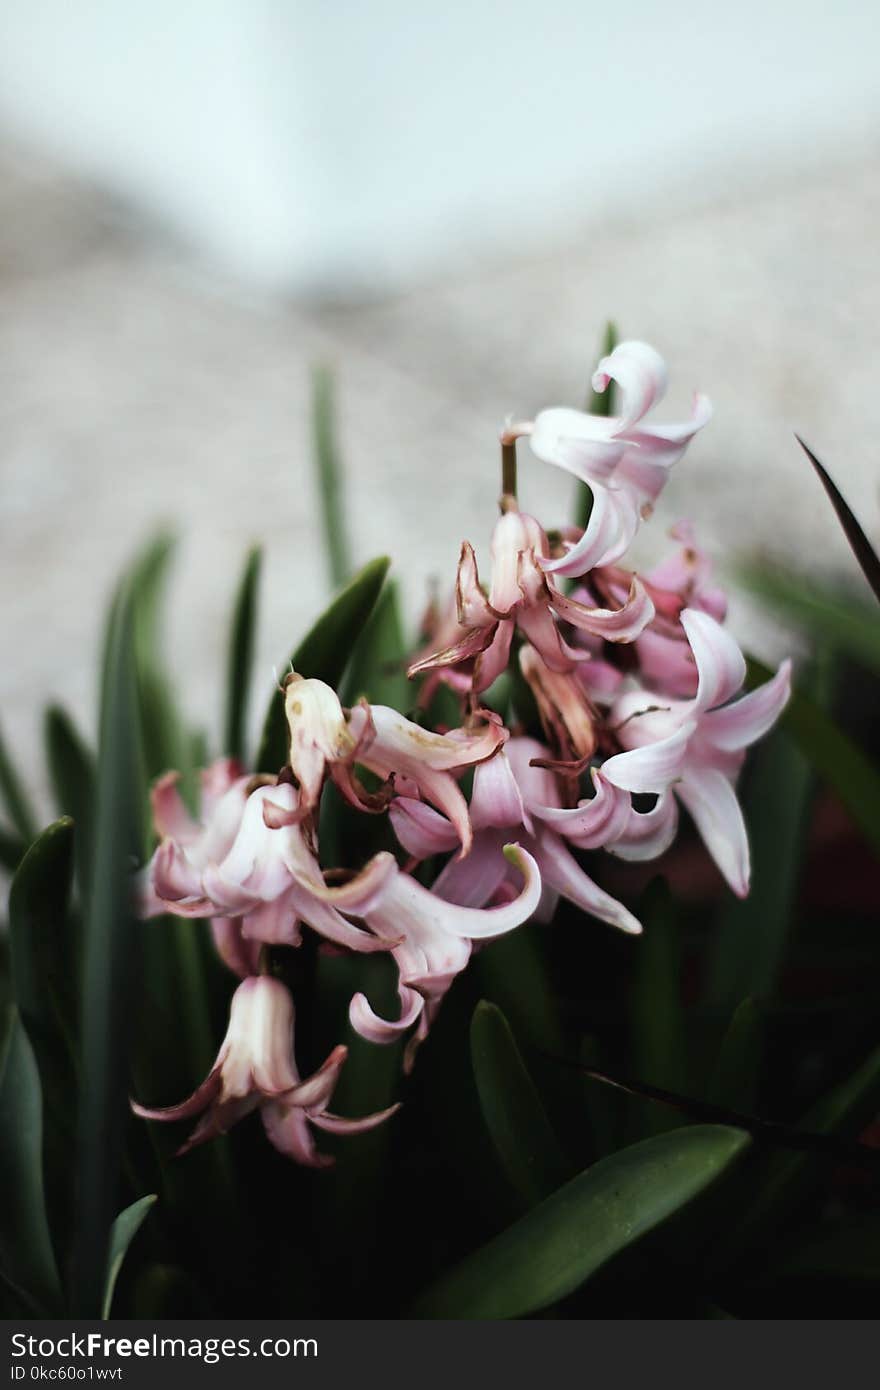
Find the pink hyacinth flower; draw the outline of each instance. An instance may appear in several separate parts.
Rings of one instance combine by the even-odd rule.
[[[561,576],[580,577],[596,566],[615,563],[629,547],[643,515],[651,509],[666,481],[670,468],[677,462],[694,436],[711,418],[711,404],[705,396],[696,394],[691,419],[681,424],[659,425],[645,422],[645,416],[665,395],[668,374],[662,357],[645,342],[631,341],[620,343],[610,355],[601,360],[593,377],[593,389],[604,392],[612,380],[618,385],[622,407],[618,416],[604,417],[566,408],[554,408],[539,412],[533,424],[517,428],[528,436],[533,453],[540,459],[568,470],[591,487],[594,502],[586,531],[562,557],[542,561],[543,569]]]
[[[172,838],[164,839],[154,854],[146,875],[151,891],[140,898],[142,916],[165,912],[186,917],[239,918],[244,940],[298,945],[303,922],[335,944],[358,952],[387,949],[386,943],[351,924],[341,913],[362,914],[396,868],[392,855],[379,853],[349,882],[329,888],[312,845],[297,814],[299,793],[289,782],[275,786],[258,785],[247,798],[234,839],[216,859],[196,863],[187,848]]]
[[[522,881],[513,899],[487,909],[449,898],[434,889],[429,891],[408,874],[400,870],[390,881],[376,903],[364,913],[364,919],[373,931],[387,940],[399,973],[400,1016],[391,1021],[377,1015],[364,994],[355,994],[350,1005],[350,1021],[357,1032],[370,1041],[388,1044],[418,1021],[418,1028],[405,1055],[407,1068],[411,1067],[415,1049],[427,1034],[450,984],[468,963],[474,942],[493,940],[522,924],[536,911],[541,895],[541,878],[533,857],[518,844],[498,843],[497,856],[502,865],[502,877],[508,870]],[[453,848],[459,843],[453,824],[420,801],[410,801],[411,806],[450,830]],[[470,859],[453,861],[458,868],[474,862],[478,873],[482,859],[475,848]]]
[[[538,866],[543,887],[537,918],[549,922],[561,896],[590,915],[633,935],[641,932],[641,925],[628,909],[601,889],[578,864],[565,844],[560,828],[547,821],[564,806],[560,781],[546,764],[551,758],[549,750],[532,738],[514,737],[502,753],[476,771],[470,811],[475,832],[474,846],[467,860],[451,860],[434,883],[434,893],[450,901],[474,907],[482,906],[509,888],[509,867],[500,850],[506,839],[515,834]],[[392,803],[390,814],[401,845],[418,860],[453,849],[457,843],[454,827],[422,805],[401,798]],[[627,818],[608,837],[619,839],[628,829],[634,835]],[[598,839],[591,849],[605,842]]]
[[[624,791],[665,794],[670,788],[689,811],[706,846],[733,891],[742,898],[748,893],[750,876],[749,844],[734,786],[748,747],[767,733],[781,713],[790,695],[791,662],[784,661],[771,681],[734,701],[743,686],[746,670],[743,655],[734,639],[707,613],[687,609],[681,615],[698,673],[697,691],[693,700],[672,700],[659,694],[636,689],[620,695],[612,708],[610,722],[624,751],[607,759],[602,768],[602,778]]]
[[[302,1165],[319,1168],[331,1165],[334,1159],[317,1151],[309,1126],[333,1133],[348,1134],[371,1130],[391,1115],[398,1106],[358,1119],[345,1119],[327,1110],[348,1053],[344,1046],[335,1047],[318,1071],[304,1081],[300,1078],[294,1058],[294,1006],[290,993],[281,982],[268,976],[246,978],[233,995],[227,1032],[209,1076],[187,1100],[168,1108],[148,1108],[132,1102],[132,1110],[142,1118],[166,1122],[202,1117],[178,1153],[182,1154],[225,1131],[252,1111],[259,1108],[267,1135],[276,1148]]]
[[[514,630],[518,628],[539,653],[550,671],[569,672],[582,660],[584,654],[565,642],[557,622],[566,622],[582,632],[610,642],[633,642],[655,615],[653,605],[638,578],[631,576],[628,591],[618,608],[587,607],[559,591],[553,578],[545,572],[550,551],[546,534],[533,517],[514,510],[505,512],[496,523],[491,542],[492,578],[488,599],[481,588],[474,549],[468,541],[462,544],[457,581],[458,616],[461,634],[454,644],[416,661],[409,669],[410,678],[425,672],[473,661],[473,691],[484,692],[507,667]]]
[[[285,686],[285,708],[289,732],[289,766],[301,790],[295,809],[267,811],[270,823],[278,829],[314,813],[326,775],[330,775],[344,796],[360,810],[383,810],[391,797],[392,782],[412,784],[420,795],[450,816],[460,829],[464,854],[470,845],[470,831],[467,806],[455,779],[467,768],[492,755],[508,736],[498,716],[475,714],[468,727],[439,734],[423,728],[390,707],[363,703],[345,712],[335,692],[322,681],[290,675]],[[383,779],[385,787],[377,793],[367,793],[355,775],[355,763]]]

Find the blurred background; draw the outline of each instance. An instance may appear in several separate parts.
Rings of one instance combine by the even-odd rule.
[[[172,659],[193,718],[217,727],[228,609],[246,545],[262,538],[268,555],[258,654],[264,685],[328,592],[310,452],[310,380],[315,363],[334,369],[354,558],[391,553],[414,618],[433,575],[451,583],[461,535],[485,549],[499,485],[496,432],[505,415],[582,402],[605,322],[657,344],[671,365],[668,419],[685,410],[695,386],[712,395],[717,416],[673,477],[654,524],[639,537],[645,561],[657,557],[676,518],[690,516],[719,562],[759,550],[821,576],[855,572],[843,539],[791,434],[798,429],[826,463],[874,540],[878,539],[876,439],[880,430],[880,291],[875,264],[880,192],[880,88],[876,75],[880,14],[868,1],[629,4],[623,17],[586,0],[446,5],[439,14],[391,0],[323,5],[311,0],[80,0],[0,0],[0,499],[4,661],[0,666],[3,725],[23,766],[40,779],[40,709],[58,696],[91,733],[96,659],[106,596],[136,543],[165,522],[181,534],[169,633]],[[571,481],[523,455],[521,498],[551,525],[570,513]],[[781,635],[742,599],[734,606],[734,626],[765,657],[777,656]]]

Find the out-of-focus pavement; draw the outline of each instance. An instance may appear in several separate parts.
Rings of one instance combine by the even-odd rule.
[[[267,549],[257,661],[263,688],[327,593],[307,435],[310,365],[328,362],[337,374],[350,523],[356,561],[387,551],[406,586],[410,615],[420,608],[430,575],[452,580],[460,538],[467,534],[484,556],[498,489],[496,431],[505,414],[527,415],[544,405],[581,402],[603,322],[612,315],[625,335],[648,338],[668,357],[672,382],[666,418],[686,410],[694,386],[712,395],[716,418],[678,468],[638,549],[646,561],[660,553],[668,524],[689,515],[720,562],[759,548],[818,574],[854,569],[825,500],[791,435],[797,428],[826,462],[874,539],[879,537],[877,440],[880,435],[880,284],[876,272],[876,228],[880,219],[880,163],[875,149],[861,147],[829,168],[770,177],[710,206],[647,205],[636,220],[560,229],[558,245],[541,258],[482,267],[390,300],[333,308],[260,302],[203,276],[189,260],[99,196],[7,148],[0,156],[0,488],[3,662],[0,666],[0,718],[22,766],[41,789],[40,714],[49,697],[62,699],[90,733],[94,727],[96,657],[107,596],[131,549],[167,520],[182,537],[169,608],[169,650],[192,715],[214,730],[219,719],[227,614],[245,548],[259,538]],[[522,452],[522,503],[553,525],[569,508],[571,481]],[[771,657],[779,635],[739,603],[733,621]]]

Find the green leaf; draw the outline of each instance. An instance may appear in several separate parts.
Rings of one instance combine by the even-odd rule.
[[[855,660],[875,672],[880,672],[880,616],[875,608],[849,594],[838,597],[825,589],[819,590],[809,578],[763,564],[751,564],[741,568],[738,573],[739,581],[765,603],[771,605],[786,618],[798,626],[814,641],[819,639],[833,650],[846,652]]]
[[[687,1088],[684,1014],[681,999],[681,962],[676,908],[665,880],[656,879],[649,887],[638,915],[645,928],[637,953],[632,1002],[633,1073],[647,1083],[671,1091],[681,1091]],[[679,1117],[667,1108],[637,1099],[631,1106],[633,1137],[643,1137],[675,1127],[681,1123]]]
[[[59,1316],[61,1312],[61,1292],[45,1207],[42,1171],[42,1100],[39,1076],[32,1048],[15,1008],[9,1014],[0,1064],[0,1187],[5,1195],[0,1207],[0,1267],[4,1276],[34,1313],[40,1316]]]
[[[14,872],[26,850],[26,842],[13,833],[7,831],[0,827],[0,866],[10,872]]]
[[[101,1314],[103,1320],[109,1319],[113,1297],[118,1276],[129,1247],[158,1197],[154,1194],[140,1198],[120,1213],[114,1221],[111,1229]]]
[[[385,556],[368,563],[337,595],[293,653],[290,664],[301,675],[308,678],[318,678],[335,688],[340,684],[356,641],[370,617],[379,597],[390,562]],[[287,760],[287,733],[282,699],[277,691],[273,695],[266,715],[256,766],[256,771],[277,772]]]
[[[351,571],[342,497],[342,472],[335,434],[334,384],[332,372],[324,367],[315,367],[312,376],[312,416],[313,458],[320,496],[324,539],[330,581],[334,589],[345,583]]]
[[[805,1199],[823,1169],[809,1153],[780,1152],[767,1159],[749,1186],[755,1197],[738,1222],[731,1239],[729,1258],[735,1258],[754,1242],[763,1242],[769,1227],[775,1227]],[[816,1133],[856,1137],[880,1110],[880,1046],[870,1053],[856,1070],[809,1109],[799,1122],[799,1129]]]
[[[249,551],[234,605],[227,662],[227,698],[225,719],[224,751],[246,765],[246,749],[245,745],[248,701],[254,652],[258,591],[262,559],[262,551],[256,547]]]
[[[67,713],[56,704],[46,710],[44,730],[48,768],[59,813],[72,817],[76,828],[75,846],[80,892],[83,899],[88,897],[88,871],[93,850],[93,831],[96,773],[94,756],[81,738]]]
[[[852,550],[864,574],[876,597],[880,600],[880,559],[868,540],[861,526],[824,467],[800,437],[796,435],[797,440],[812,464],[829,498]]]
[[[367,698],[370,703],[386,705],[404,712],[412,703],[414,687],[406,675],[406,649],[398,588],[394,581],[389,581],[382,590],[371,615],[356,643],[340,694],[343,704],[352,705],[361,697]]]
[[[465,1260],[418,1298],[413,1316],[440,1318],[496,1319],[520,1317],[551,1306],[575,1290],[601,1266],[680,1209],[724,1173],[749,1144],[744,1132],[721,1126],[691,1126],[652,1138],[605,1158],[581,1174]]]
[[[534,1205],[558,1189],[571,1176],[571,1167],[562,1150],[503,1013],[493,1004],[481,1000],[474,1011],[470,1033],[472,1064],[484,1120],[505,1174],[526,1208]]]
[[[54,1044],[60,1032],[67,1044],[71,1043],[75,1025],[72,1009],[71,986],[74,964],[67,922],[67,908],[72,876],[74,827],[70,818],[63,818],[49,827],[34,843],[24,857],[14,877],[10,892],[10,929],[14,991],[21,1017],[38,1057],[44,1044]]]
[[[153,779],[172,768],[182,774],[181,789],[191,806],[194,793],[190,758],[191,740],[179,715],[171,684],[160,659],[160,630],[161,606],[174,549],[174,539],[167,535],[161,535],[145,549],[133,568],[130,583],[137,704],[140,741],[148,779]]]
[[[22,782],[14,766],[3,738],[0,733],[0,796],[13,827],[28,845],[38,832],[32,808]]]
[[[744,810],[751,845],[752,881],[748,899],[726,898],[720,910],[709,964],[706,992],[707,1003],[720,1013],[729,1013],[744,996],[771,997],[790,931],[805,851],[809,814],[811,780],[809,763],[786,730],[778,730],[755,752],[746,787]]]
[[[753,1109],[756,1097],[762,1041],[763,1013],[757,1000],[750,997],[743,1000],[735,1010],[721,1044],[718,1057],[708,1085],[707,1099],[712,1103],[747,1112]]]
[[[862,1212],[856,1220],[830,1223],[789,1247],[772,1265],[768,1272],[770,1279],[785,1276],[880,1283],[880,1210]]]
[[[85,952],[82,1021],[82,1098],[77,1158],[78,1226],[74,1265],[74,1316],[95,1316],[101,1308],[110,1227],[116,1206],[124,1124],[127,1113],[129,1026],[132,1014],[132,948],[136,939],[131,904],[131,868],[144,838],[141,818],[145,797],[138,754],[133,586],[125,582],[117,596],[109,628],[102,697],[92,887],[85,920]]]
[[[586,412],[603,417],[608,417],[615,414],[617,390],[611,381],[604,392],[597,392],[590,387],[585,405]],[[576,510],[576,524],[584,529],[589,520],[592,509],[593,498],[591,488],[584,482],[578,484]],[[609,321],[606,326],[600,350],[600,358],[610,355],[618,343],[618,336],[615,324]]]
[[[836,792],[870,845],[880,854],[880,772],[849,737],[842,732],[818,704],[800,691],[794,691],[780,723],[791,736],[814,769]],[[750,690],[772,677],[772,672],[756,660],[748,659],[747,686]]]

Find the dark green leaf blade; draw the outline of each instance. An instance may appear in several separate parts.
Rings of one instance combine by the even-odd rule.
[[[748,899],[726,897],[720,909],[708,969],[706,995],[708,1004],[722,1014],[729,1013],[747,994],[766,999],[772,995],[791,927],[806,844],[811,788],[810,763],[785,729],[776,730],[754,754],[743,804],[751,847],[752,881]]]
[[[37,826],[29,798],[10,756],[5,741],[0,732],[0,796],[13,827],[28,845],[37,834]]]
[[[131,869],[143,844],[142,811],[145,799],[138,741],[133,587],[125,582],[115,601],[109,630],[102,699],[92,889],[86,915],[82,1023],[82,1093],[77,1160],[78,1188],[78,1230],[75,1248],[73,1291],[74,1315],[95,1316],[101,1308],[110,1227],[117,1204],[116,1192],[127,1108],[129,1027],[131,1018],[132,948],[136,939],[131,905]]]
[[[732,1234],[730,1245],[731,1259],[748,1248],[751,1243],[765,1240],[768,1227],[774,1227],[801,1202],[823,1170],[809,1152],[780,1152],[767,1159],[751,1187],[754,1197]],[[880,1107],[880,1046],[869,1054],[855,1071],[825,1095],[802,1117],[799,1128],[808,1132],[854,1138],[876,1115]]]
[[[644,926],[636,961],[632,1006],[633,1067],[636,1075],[648,1083],[674,1092],[687,1089],[684,1012],[681,997],[681,961],[676,908],[666,881],[658,878],[650,885],[638,914]],[[640,1138],[672,1128],[681,1123],[677,1114],[663,1107],[636,1099],[631,1107],[633,1138]]]
[[[524,1063],[508,1023],[500,1009],[484,1000],[477,1005],[472,1018],[470,1034],[472,1065],[484,1119],[497,1154],[506,1175],[525,1208],[535,1205],[560,1187],[571,1175],[572,1167],[563,1152],[533,1081]]]
[[[111,1230],[101,1312],[102,1319],[109,1319],[116,1284],[120,1270],[130,1245],[157,1199],[156,1194],[149,1194],[137,1200],[119,1214],[114,1221]]]
[[[0,1207],[0,1268],[8,1281],[38,1316],[59,1316],[61,1311],[61,1293],[46,1213],[42,1173],[42,1095],[35,1057],[16,1009],[9,1013],[0,1066],[0,1187],[5,1195]]]
[[[246,764],[246,750],[245,746],[247,711],[254,652],[258,592],[263,552],[255,546],[248,553],[235,601],[228,648],[224,750],[228,755]]]
[[[351,573],[351,567],[342,495],[342,471],[335,430],[334,381],[332,373],[328,368],[319,366],[313,369],[312,382],[312,422],[313,458],[321,505],[324,539],[330,583],[335,589],[345,583]]]
[[[516,1223],[465,1260],[419,1298],[412,1312],[421,1317],[485,1319],[516,1318],[550,1306],[576,1289],[601,1266],[680,1209],[725,1172],[749,1144],[747,1134],[724,1126],[690,1126],[646,1140],[600,1161],[522,1217]]]
[[[304,638],[291,657],[291,665],[301,676],[318,678],[337,688],[346,670],[355,642],[368,621],[381,592],[390,563],[389,558],[381,557],[366,564],[339,593]],[[256,771],[277,772],[287,759],[287,735],[282,698],[275,691],[266,715],[256,766]]]
[[[864,574],[876,597],[880,600],[880,559],[871,545],[861,526],[824,467],[803,440],[796,434],[796,439],[812,464],[829,498],[852,550]]]
[[[853,741],[841,730],[816,702],[802,692],[795,690],[780,722],[780,727],[786,729],[815,770],[836,792],[870,845],[880,854],[880,773]],[[773,673],[761,663],[749,657],[747,665],[747,688],[751,689],[771,678]]]
[[[763,1027],[763,1012],[757,1000],[748,996],[735,1010],[723,1039],[707,1090],[707,1100],[711,1103],[747,1112],[753,1109],[756,1096]]]
[[[87,875],[92,853],[96,771],[94,756],[80,736],[68,714],[56,704],[46,710],[44,729],[47,761],[56,803],[60,814],[72,817],[76,828],[75,847],[81,896],[84,900],[88,894]]]

